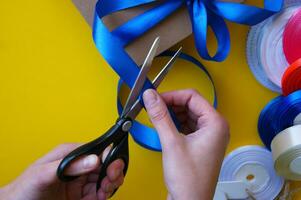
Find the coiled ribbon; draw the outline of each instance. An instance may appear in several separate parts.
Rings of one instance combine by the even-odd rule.
[[[301,180],[301,125],[295,125],[284,130],[277,135],[273,140],[271,145],[273,157],[275,163],[274,165],[276,170],[278,174],[284,177],[289,180]]]
[[[275,163],[275,168],[278,174],[290,180],[301,180],[301,126],[298,124],[301,124],[301,59],[299,59],[288,68],[282,78],[282,88],[284,96],[279,96],[268,103],[261,113],[258,122],[258,131],[261,138],[266,147],[272,150],[273,156]]]
[[[202,57],[209,60],[220,61],[224,60],[229,52],[230,45],[229,32],[223,19],[226,19],[240,24],[253,25],[258,23],[277,12],[282,8],[282,0],[265,0],[264,8],[259,8],[254,6],[250,6],[237,3],[223,2],[212,0],[167,0],[160,2],[153,0],[124,0],[117,3],[110,0],[101,0],[96,3],[93,30],[93,38],[97,48],[104,58],[126,84],[131,88],[139,72],[139,68],[136,64],[124,49],[127,45],[150,29],[157,25],[163,20],[182,7],[186,5],[190,14],[191,21],[196,43],[197,50]],[[103,17],[119,11],[139,6],[145,5],[155,3],[157,4],[152,8],[122,24],[113,30],[109,30],[103,22]],[[158,137],[153,135],[146,127],[138,128],[140,127],[137,123],[131,131],[132,135],[137,142],[150,149],[159,150],[161,149]],[[206,44],[207,34],[207,26],[211,27],[217,39],[218,45],[217,51],[213,57],[209,55]],[[147,80],[142,90],[142,92],[149,88],[153,88],[151,82]],[[192,62],[197,62],[188,56],[182,55]]]
[[[298,9],[290,19],[285,28],[283,38],[283,48],[286,58],[291,65],[295,60],[296,60],[301,57],[301,47],[300,49],[301,43],[301,9]]]
[[[284,96],[280,96],[270,101],[267,105],[262,111],[259,117],[258,124],[258,131],[262,141],[268,149],[271,149],[271,143],[275,136],[282,131],[301,122],[300,118],[301,108],[301,90],[292,93],[285,97]]]
[[[259,146],[243,146],[233,151],[228,155],[226,157],[223,162],[219,178],[219,181],[223,182],[226,181],[241,181],[248,185],[249,191],[255,199],[266,200],[274,199],[280,192],[283,186],[284,182],[282,178],[277,175],[273,167],[273,160],[271,152],[264,148]]]
[[[284,96],[286,96],[293,92],[301,89],[301,57],[288,67],[284,74],[282,78],[282,91]],[[301,38],[301,35],[300,36]]]
[[[285,8],[280,12],[268,19],[257,25],[252,27],[249,32],[247,42],[247,46],[246,50],[248,63],[251,70],[255,77],[261,84],[275,92],[281,93],[281,80],[282,76],[286,69],[289,65],[285,57],[283,50],[283,44],[282,40],[285,27],[291,17],[301,6],[301,0],[295,0],[293,1],[286,1]]]

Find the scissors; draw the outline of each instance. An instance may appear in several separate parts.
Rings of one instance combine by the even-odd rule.
[[[102,180],[106,177],[107,167],[114,161],[118,159],[122,159],[125,165],[123,172],[125,177],[128,168],[129,158],[129,154],[128,139],[129,131],[132,126],[132,122],[141,110],[143,107],[139,100],[139,97],[142,89],[147,78],[147,74],[151,66],[159,45],[160,38],[158,36],[153,43],[147,55],[126,102],[123,112],[112,127],[108,131],[98,138],[77,148],[68,154],[60,163],[57,170],[57,175],[59,179],[65,182],[71,181],[77,178],[79,176],[73,176],[65,175],[64,173],[67,167],[74,161],[80,157],[92,154],[100,155],[107,147],[111,146],[110,152],[109,152],[100,169],[97,184],[96,183],[97,190],[100,188]],[[178,50],[158,74],[152,82],[154,87],[157,88],[170,70],[180,53],[182,48],[179,48]],[[118,188],[112,193],[114,194]]]

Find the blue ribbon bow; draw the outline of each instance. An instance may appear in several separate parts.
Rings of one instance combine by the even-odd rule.
[[[208,60],[219,61],[223,61],[228,55],[230,47],[230,36],[224,18],[240,24],[253,25],[258,23],[280,10],[282,6],[283,0],[265,0],[264,8],[260,8],[237,3],[224,2],[213,0],[167,0],[163,1],[151,0],[122,0],[118,1],[106,0],[99,0],[96,5],[95,10],[95,14],[93,30],[93,36],[96,46],[104,58],[126,84],[132,88],[140,69],[123,48],[127,45],[179,9],[183,6],[187,6],[190,16],[197,49],[201,57]],[[112,13],[138,6],[147,5],[155,2],[154,7],[135,17],[111,31],[105,25],[102,21],[102,18]],[[218,46],[217,51],[213,57],[209,55],[206,44],[207,36],[207,29],[208,25],[212,29],[217,39]],[[156,140],[156,145],[149,147],[152,149],[161,150],[158,139],[154,137],[150,139]],[[143,88],[142,92],[149,88],[153,88],[151,83],[148,79]],[[143,143],[149,144],[148,139],[143,139]]]
[[[219,61],[223,61],[228,55],[230,48],[230,37],[228,29],[224,19],[241,24],[250,25],[254,25],[260,22],[279,11],[282,8],[283,0],[264,0],[264,8],[260,8],[239,3],[225,2],[214,0],[166,0],[158,2],[152,9],[148,10],[118,27],[112,31],[112,35],[117,38],[122,46],[127,45],[163,20],[183,6],[187,6],[189,12],[197,50],[201,57],[208,60]],[[97,13],[100,18],[109,14],[119,11],[156,2],[156,0],[124,0],[116,2],[112,2],[111,0],[102,0],[97,3],[96,10]],[[214,56],[209,55],[206,44],[207,36],[207,29],[208,25],[213,30],[218,44],[217,50]]]

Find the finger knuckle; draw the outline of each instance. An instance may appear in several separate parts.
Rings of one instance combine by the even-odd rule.
[[[216,125],[217,131],[217,132],[219,135],[221,137],[229,139],[230,135],[229,130],[230,129],[229,124],[226,119],[219,114],[218,113],[216,117],[215,118]]]
[[[61,150],[69,148],[74,148],[80,145],[80,143],[73,143],[69,142],[69,144],[67,141],[66,143],[62,143],[62,144],[56,146],[55,149]]]
[[[54,149],[63,149],[70,145],[70,143],[65,143],[57,145]]]
[[[38,166],[34,168],[34,172],[36,177],[34,181],[34,184],[37,186],[35,187],[39,187],[43,188],[49,184],[49,182],[48,178],[51,173],[51,171],[47,165],[41,165],[39,166]]]
[[[71,143],[65,142],[67,143],[63,143],[57,146],[56,148],[61,149],[59,148],[64,148],[69,146],[73,144]]]
[[[165,118],[166,118],[168,114],[167,109],[162,108],[158,107],[154,108],[156,109],[153,109],[152,113],[150,114],[151,120],[157,122],[155,121],[160,121]]]
[[[188,92],[193,95],[200,95],[198,91],[195,89],[187,89]]]

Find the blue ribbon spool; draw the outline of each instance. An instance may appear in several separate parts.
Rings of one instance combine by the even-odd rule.
[[[291,126],[295,125],[295,121],[297,116],[301,113],[301,89],[285,97],[283,96],[279,96],[268,103],[261,113],[258,122],[258,131],[262,141],[268,149],[271,149],[271,143],[274,137],[279,133],[287,128],[291,127]]]
[[[253,25],[258,23],[277,12],[281,9],[283,0],[265,0],[264,8],[260,8],[237,3],[223,2],[212,0],[205,0],[201,1],[195,0],[166,0],[158,3],[156,0],[124,0],[117,3],[110,0],[101,0],[97,2],[95,9],[95,15],[93,29],[93,37],[96,47],[108,63],[128,86],[132,88],[140,69],[124,49],[127,45],[166,18],[181,7],[186,5],[190,14],[197,50],[202,57],[209,60],[220,61],[224,60],[228,55],[230,47],[230,36],[224,18],[237,23],[249,25]],[[115,12],[138,6],[146,5],[152,3],[157,3],[155,7],[135,17],[111,31],[105,25],[102,21],[102,18]],[[155,150],[161,150],[158,136],[147,128],[136,123],[131,133],[136,141],[140,144],[148,148]],[[211,57],[208,52],[206,44],[207,36],[207,28],[209,25],[217,38],[218,46],[217,51],[215,55]],[[147,80],[141,92],[143,93],[147,88],[152,88],[151,82]],[[199,63],[195,60],[187,55],[182,54],[183,58],[195,63]],[[119,105],[119,110],[123,109]],[[142,132],[145,134],[137,134]]]

